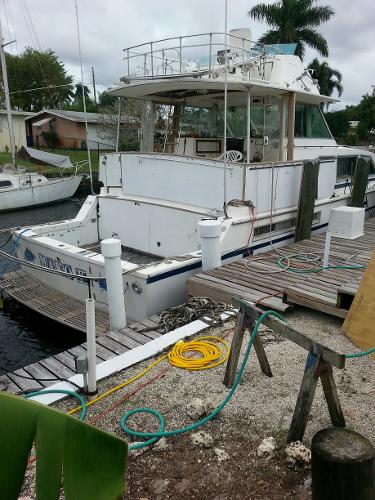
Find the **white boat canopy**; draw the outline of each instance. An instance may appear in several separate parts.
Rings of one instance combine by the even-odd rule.
[[[69,156],[65,156],[34,149],[29,147],[22,148],[26,151],[28,157],[34,160],[38,160],[44,164],[52,165],[61,168],[73,168],[73,164],[71,162]]]
[[[107,91],[110,95],[150,100],[160,104],[173,104],[182,103],[193,106],[202,107],[211,107],[219,100],[223,100],[224,94],[224,81],[220,79],[197,78],[187,77],[172,77],[160,79],[128,79]],[[250,90],[253,95],[272,95],[279,96],[294,91],[297,98],[305,102],[317,103],[324,102],[332,102],[337,101],[330,97],[321,95],[317,92],[306,91],[300,88],[272,83],[259,81],[250,83],[232,80],[228,82],[228,105],[240,104],[242,100],[246,103],[246,93]]]

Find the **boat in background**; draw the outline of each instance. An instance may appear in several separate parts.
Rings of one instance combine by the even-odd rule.
[[[24,148],[27,155],[25,159],[30,159],[38,160],[38,164],[46,164],[63,168],[75,168],[74,174],[65,177],[61,174],[58,178],[49,178],[39,173],[29,172],[24,168],[17,165],[17,160],[11,109],[7,70],[0,19],[0,57],[3,80],[8,125],[12,159],[12,163],[0,166],[0,212],[32,207],[61,201],[74,195],[83,177],[78,171],[85,165],[83,161],[73,166],[68,157],[35,150],[31,148]]]
[[[43,173],[29,172],[23,167],[15,166],[8,164],[2,166],[0,172],[0,212],[8,211],[54,203],[70,198],[76,192],[83,177],[79,172],[87,163],[87,161],[77,162],[74,166],[71,162],[68,156],[59,155],[29,148],[21,148],[20,152],[24,159],[35,161],[39,165],[43,164],[62,169],[61,174],[56,177],[46,177],[47,171]],[[65,169],[74,169],[73,174],[66,176],[63,175]]]

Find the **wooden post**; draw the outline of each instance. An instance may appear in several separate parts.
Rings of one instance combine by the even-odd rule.
[[[302,175],[299,196],[295,234],[295,242],[310,238],[312,223],[314,217],[315,201],[317,197],[319,170],[319,160],[308,160],[303,163]]]
[[[320,359],[320,354],[316,355],[312,353],[309,353],[306,363],[305,370],[297,401],[293,416],[292,421],[287,437],[287,442],[292,442],[302,440],[313,401],[318,380],[316,373]]]
[[[257,355],[258,360],[260,364],[262,372],[269,377],[273,376],[264,348],[262,341],[258,333],[254,338],[253,344]],[[252,329],[251,328],[250,331],[250,335],[252,331]]]
[[[142,111],[141,134],[141,139],[140,150],[143,152],[152,152],[154,148],[154,103],[151,101],[144,101]]]
[[[248,328],[251,335],[258,317],[258,313],[253,309],[247,309],[246,307],[240,306],[236,326],[234,332],[230,353],[227,364],[224,380],[224,385],[229,388],[232,388],[234,382],[238,365],[245,329]],[[261,340],[259,334],[257,334],[254,339],[253,344],[262,371],[266,376],[273,377],[272,372]]]
[[[174,107],[172,121],[172,127],[170,133],[169,143],[169,147],[167,148],[167,152],[174,154],[176,145],[175,143],[180,127],[180,121],[183,108],[183,104],[175,104]]]
[[[236,325],[234,331],[230,353],[227,363],[226,370],[224,378],[224,385],[229,388],[233,386],[234,381],[237,368],[245,330],[246,326],[246,313],[245,309],[241,308],[238,313]]]
[[[353,188],[350,200],[349,205],[353,207],[358,207],[362,208],[364,205],[367,185],[368,183],[368,176],[370,172],[370,159],[360,157],[357,161],[354,177]]]
[[[334,380],[332,366],[328,363],[322,361],[321,364],[324,368],[320,373],[320,377],[322,384],[325,397],[328,407],[330,415],[331,421],[335,427],[345,427],[346,423],[340,403],[337,391],[337,388]]]
[[[290,92],[288,98],[288,134],[287,157],[287,161],[292,161],[294,158],[294,141],[295,119],[295,103],[296,101],[294,92]]]
[[[373,500],[375,496],[375,448],[365,437],[352,430],[336,428],[321,429],[312,439],[312,500]]]
[[[279,161],[285,161],[284,146],[285,137],[286,125],[285,121],[286,115],[286,100],[284,96],[281,96],[280,101],[280,128],[279,133],[280,131],[279,138]]]

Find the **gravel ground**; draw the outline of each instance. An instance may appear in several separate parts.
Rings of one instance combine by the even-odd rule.
[[[178,495],[182,498],[203,498],[218,500],[222,498],[310,498],[308,483],[309,471],[295,472],[286,467],[283,443],[290,423],[303,373],[307,352],[292,342],[271,336],[270,341],[264,344],[274,377],[269,378],[262,374],[255,354],[251,355],[242,381],[231,401],[216,419],[203,428],[213,436],[213,444],[208,450],[193,446],[189,435],[168,439],[166,451],[148,450],[140,454],[130,453],[126,499],[154,499],[173,498]],[[179,428],[193,422],[186,412],[187,403],[197,397],[219,404],[228,392],[222,383],[226,365],[209,370],[191,372],[171,367],[164,361],[140,380],[88,408],[88,422],[142,384],[160,374],[161,376],[132,396],[115,409],[95,422],[97,426],[124,438],[119,422],[124,412],[134,407],[148,406],[161,412],[165,416],[167,429]],[[348,426],[365,435],[375,444],[374,380],[375,362],[371,357],[348,360],[345,370],[333,369],[343,410]],[[289,323],[311,337],[340,352],[345,353],[359,351],[340,331],[341,321],[330,316],[304,309],[297,309],[287,315]],[[319,383],[303,442],[309,447],[313,435],[322,428],[330,426],[330,420],[322,389]],[[150,359],[98,383],[101,393],[138,373],[150,364]],[[275,437],[279,449],[274,460],[265,461],[256,457],[256,450],[262,439],[269,436]],[[143,414],[130,420],[135,429],[153,431],[159,425]],[[233,320],[220,327],[212,328],[203,334],[226,335],[228,340],[232,338]],[[65,400],[54,405],[65,412],[75,406],[75,401]],[[26,478],[24,493],[32,496],[33,471]],[[214,448],[224,449],[228,456],[226,460],[219,462]],[[251,481],[251,491],[246,487]]]

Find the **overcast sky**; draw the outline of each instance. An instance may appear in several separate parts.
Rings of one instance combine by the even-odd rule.
[[[85,83],[91,80],[91,66],[95,67],[96,81],[102,85],[101,90],[109,86],[124,73],[123,48],[148,41],[165,37],[224,30],[224,0],[78,0],[82,51]],[[327,0],[318,3],[330,4],[337,12],[332,20],[322,25],[320,31],[327,38],[330,52],[329,65],[343,74],[344,91],[342,98],[344,104],[357,104],[364,93],[370,92],[375,81],[375,0]],[[0,13],[5,39],[16,38],[18,43],[8,47],[9,52],[20,52],[26,45],[55,51],[66,67],[80,81],[80,74],[74,0],[0,0]],[[252,21],[247,15],[249,8],[260,2],[245,0],[228,0],[228,29],[248,27],[252,30],[252,37],[255,41],[267,28],[264,24]],[[306,66],[317,54],[308,50],[305,57]],[[37,40],[33,33],[31,26],[35,29]]]

